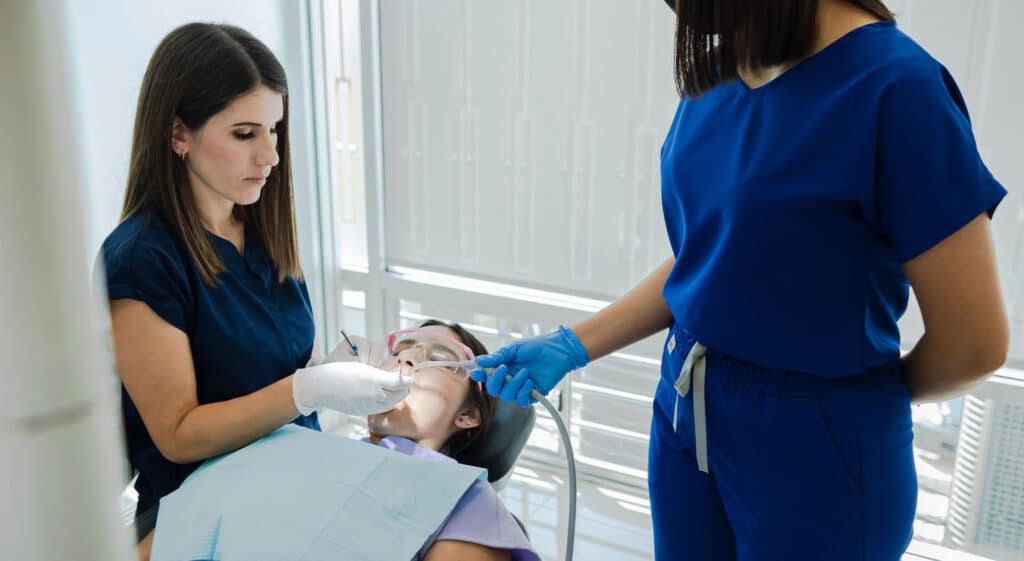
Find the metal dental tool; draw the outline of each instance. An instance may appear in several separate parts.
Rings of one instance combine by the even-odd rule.
[[[354,345],[350,339],[347,336],[344,330],[339,330],[346,343],[349,347],[351,355],[357,357],[358,357],[358,347]]]

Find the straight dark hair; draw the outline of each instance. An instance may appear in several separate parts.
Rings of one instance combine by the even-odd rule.
[[[480,413],[480,425],[472,429],[459,431],[452,435],[442,447],[441,452],[460,462],[488,432],[492,425],[497,405],[497,399],[484,392],[476,382],[469,381],[470,389],[464,407],[476,407]],[[440,326],[447,327],[456,333],[463,344],[470,348],[475,357],[487,354],[487,349],[473,334],[457,323],[448,323],[435,319],[428,319],[421,323],[419,327]]]
[[[208,119],[228,106],[232,101],[262,85],[284,96],[284,118],[277,127],[277,152],[281,161],[271,171],[259,200],[251,205],[234,207],[235,218],[257,231],[277,269],[279,283],[289,278],[302,279],[297,243],[288,137],[288,85],[283,67],[266,45],[241,28],[223,24],[189,23],[173,30],[161,41],[151,58],[143,79],[137,107],[127,185],[121,221],[145,211],[156,212],[175,230],[190,253],[204,282],[216,286],[216,276],[225,269],[202,223],[193,199],[185,162],[176,157],[171,144],[173,125],[176,117],[192,132],[202,128]]]
[[[764,68],[800,60],[810,54],[817,32],[817,17],[820,0],[665,0],[676,13],[677,25],[675,43],[675,80],[677,89],[682,97],[696,97],[725,81],[737,79],[739,67]],[[845,0],[884,21],[893,21],[894,15],[881,0]]]

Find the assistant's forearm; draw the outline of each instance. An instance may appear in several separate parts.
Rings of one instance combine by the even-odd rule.
[[[585,320],[571,328],[586,349],[591,360],[595,360],[619,349],[671,326],[673,320],[671,312],[662,295],[664,284],[675,262],[673,257],[663,263],[628,293],[621,298]]]
[[[200,461],[238,449],[270,433],[299,416],[292,395],[292,375],[246,396],[230,400],[197,406],[186,413],[175,431],[174,456],[171,460],[180,463]]]
[[[909,385],[913,403],[919,403],[941,401],[953,398],[963,394],[999,367],[981,353],[973,353],[968,349],[958,350],[948,344],[944,345],[929,337],[927,332],[909,353],[901,359],[903,365],[905,381]]]

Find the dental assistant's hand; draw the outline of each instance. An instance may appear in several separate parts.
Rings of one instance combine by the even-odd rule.
[[[308,415],[318,408],[326,408],[352,415],[362,416],[389,411],[408,394],[411,382],[392,371],[386,371],[358,362],[328,362],[314,366],[300,369],[293,374],[292,393],[295,406],[301,414]]]
[[[388,357],[387,345],[383,342],[369,340],[361,336],[350,336],[349,338],[354,346],[358,349],[358,355],[354,357],[347,342],[343,338],[321,363],[336,362],[352,362],[357,361],[378,368]]]
[[[480,369],[473,370],[470,375],[475,381],[484,382],[489,395],[498,397],[504,402],[516,401],[520,406],[525,406],[533,401],[529,396],[534,386],[545,396],[568,373],[589,363],[589,355],[572,330],[561,325],[557,331],[518,341],[502,348],[494,353],[475,358],[476,363],[483,368],[496,368],[489,374]],[[515,373],[511,380],[504,380],[511,371]]]

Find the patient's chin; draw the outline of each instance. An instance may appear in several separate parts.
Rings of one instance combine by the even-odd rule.
[[[379,436],[384,436],[388,434],[386,430],[386,421],[381,414],[367,416],[367,426],[368,430],[372,435]]]
[[[367,428],[371,434],[379,436],[385,436],[390,434],[391,423],[387,416],[387,413],[369,415],[367,418]]]
[[[367,428],[372,434],[380,436],[393,435],[401,435],[396,432],[404,424],[399,420],[408,416],[405,402],[401,401],[393,409],[385,412],[367,416]]]

